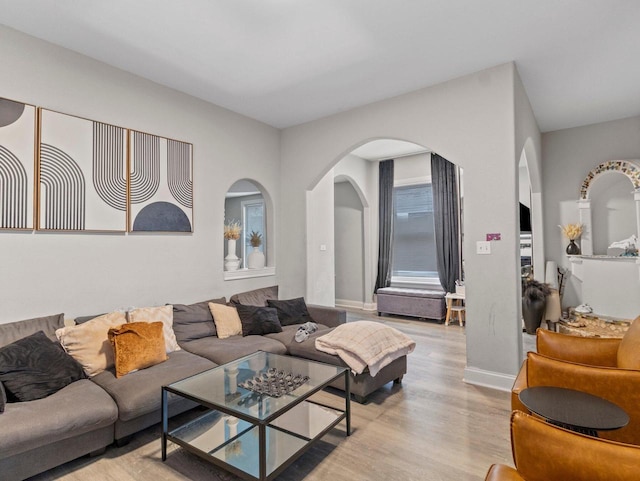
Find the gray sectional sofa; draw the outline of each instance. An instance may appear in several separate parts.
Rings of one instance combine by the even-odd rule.
[[[174,330],[181,350],[170,353],[167,361],[117,378],[111,369],[90,378],[76,381],[45,398],[26,402],[8,402],[0,416],[0,477],[4,480],[21,480],[47,470],[83,455],[101,453],[110,444],[124,445],[134,433],[160,422],[161,387],[259,350],[282,354],[288,354],[338,365],[344,365],[340,358],[316,351],[314,345],[315,338],[346,321],[346,312],[333,308],[308,306],[309,312],[320,329],[301,344],[294,341],[297,326],[283,326],[283,332],[258,336],[237,336],[221,339],[214,335],[207,317],[206,302],[186,306],[174,304]],[[40,331],[56,342],[55,331],[64,325],[64,316],[59,315],[0,325],[0,347]],[[351,389],[356,400],[363,401],[372,392],[390,381],[400,381],[406,370],[406,356],[385,367],[374,379],[366,372],[352,378]],[[277,286],[232,296],[231,302],[265,306],[267,299],[277,299]],[[193,403],[184,399],[169,397],[169,415],[173,416],[194,407]],[[343,390],[342,381],[334,386]]]

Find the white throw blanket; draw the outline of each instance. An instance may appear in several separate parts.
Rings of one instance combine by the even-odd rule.
[[[415,347],[415,341],[396,329],[375,321],[356,321],[340,325],[327,334],[317,338],[314,345],[319,351],[338,356],[357,374],[361,374],[367,366],[372,377],[376,375],[381,369],[396,359],[412,352]]]

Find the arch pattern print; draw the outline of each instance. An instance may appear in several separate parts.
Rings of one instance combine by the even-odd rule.
[[[131,160],[130,183],[130,203],[135,204],[145,202],[154,196],[158,190],[160,182],[160,137],[140,132],[133,131],[131,135]]]
[[[169,189],[176,200],[185,207],[192,208],[192,182],[190,152],[190,145],[183,142],[168,140],[167,166],[167,176]]]
[[[41,225],[44,229],[65,230],[85,230],[85,178],[79,166],[71,157],[61,150],[48,144],[41,144],[40,151],[40,167]]]
[[[130,131],[130,177],[130,232],[192,232],[193,189],[192,176],[192,144],[134,131]]]
[[[127,186],[126,173],[123,167],[125,163],[124,129],[114,126],[98,122],[93,122],[93,185],[100,198],[106,203],[115,209],[125,211],[127,206],[126,201],[126,190]]]
[[[27,228],[27,174],[24,167],[13,153],[0,144],[0,197],[1,216],[0,225],[4,227]]]
[[[0,98],[0,229],[13,229],[17,230],[33,228],[34,214],[35,141],[36,129],[35,130],[36,107],[7,99]]]
[[[52,230],[124,232],[127,226],[127,172],[126,168],[127,154],[127,129],[44,109],[40,109],[40,118],[39,203],[37,230]]]
[[[605,173],[618,172],[628,177],[632,183],[635,190],[640,190],[640,166],[637,161],[629,160],[611,160],[600,164],[588,174],[581,185],[580,194],[580,199],[584,200],[588,199],[589,189],[597,177]]]

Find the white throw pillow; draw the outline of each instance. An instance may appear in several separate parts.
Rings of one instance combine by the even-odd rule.
[[[109,368],[114,367],[114,352],[108,337],[108,332],[110,328],[116,327],[126,324],[127,320],[123,312],[113,312],[95,318],[82,324],[64,327],[56,330],[56,335],[60,343],[68,354],[81,364],[87,376],[92,377]]]
[[[163,334],[165,339],[166,353],[180,350],[173,328],[173,305],[167,305],[165,306],[140,308],[134,309],[128,312],[128,318],[129,322],[163,322]]]

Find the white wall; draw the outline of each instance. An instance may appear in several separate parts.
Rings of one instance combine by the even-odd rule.
[[[420,179],[424,179],[431,176],[431,153],[427,154],[421,154],[403,157],[399,158],[394,161],[394,183],[397,185],[405,184],[413,180]]]
[[[438,85],[298,126],[286,129],[282,132],[282,171],[286,173],[287,182],[281,185],[281,218],[286,219],[301,219],[306,217],[305,200],[308,192],[347,153],[368,141],[380,138],[391,138],[413,142],[428,147],[465,169],[465,253],[468,309],[467,342],[467,364],[477,375],[472,381],[509,388],[520,364],[519,311],[519,266],[517,234],[517,165],[520,155],[516,156],[514,88],[515,65],[506,64]],[[307,278],[306,265],[298,260],[306,258],[307,243],[303,231],[294,231],[292,235],[279,237],[279,251],[287,253],[286,259],[279,260],[281,288],[284,298],[313,292],[313,285],[304,283]],[[475,255],[475,244],[490,232],[503,232],[503,241],[494,243],[491,256]]]
[[[352,184],[348,181],[336,182],[334,187],[335,257],[335,288],[336,304],[362,308],[364,303],[364,208],[359,196]]]
[[[297,297],[304,296],[309,303],[313,304],[334,306],[335,302],[335,277],[334,220],[334,173],[331,169],[320,181],[315,190],[306,192],[306,201],[301,204],[306,207],[306,213],[297,222],[303,224],[302,219],[306,219],[306,264],[304,261],[305,257],[300,257],[300,264],[306,265],[306,285],[310,287],[306,292],[298,290],[299,294],[295,296],[289,296],[281,291],[279,294],[281,298]]]
[[[335,179],[343,179],[349,181],[358,194],[363,206],[363,256],[364,260],[363,271],[363,308],[369,310],[375,310],[376,306],[373,300],[373,292],[375,285],[377,270],[378,232],[378,162],[374,162],[363,159],[354,155],[348,154],[337,163],[333,169]]]
[[[192,143],[194,155],[194,233],[190,235],[151,234],[143,235],[69,234],[36,232],[14,233],[0,231],[0,323],[64,311],[67,317],[97,313],[124,306],[137,306],[196,301],[278,283],[274,277],[224,282],[223,277],[223,208],[226,190],[239,178],[250,178],[259,181],[266,188],[276,206],[279,200],[279,131],[266,125],[148,81],[80,55],[0,26],[0,56],[3,73],[0,77],[0,95],[7,98],[90,119],[110,123]]]
[[[558,225],[579,222],[577,201],[580,196],[580,187],[587,174],[605,160],[640,159],[640,117],[631,118],[544,133],[542,137],[543,168],[545,236],[545,257],[549,260],[554,260],[559,266],[570,267],[565,251],[568,240],[563,237]],[[563,299],[563,306],[575,306],[583,302],[579,283],[570,278],[567,283]],[[603,220],[594,218],[594,225],[602,224]]]

